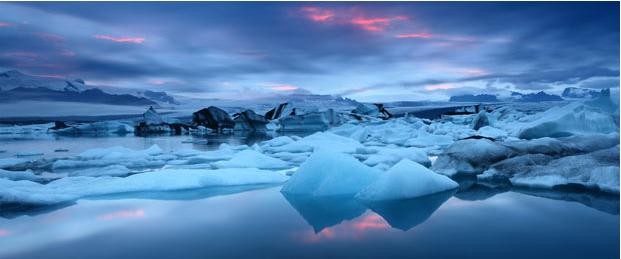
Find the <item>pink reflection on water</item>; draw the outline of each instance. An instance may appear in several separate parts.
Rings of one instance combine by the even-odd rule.
[[[390,229],[390,226],[378,215],[374,213],[369,213],[350,221],[346,221],[338,225],[322,229],[319,233],[315,233],[311,230],[294,235],[294,238],[298,239],[304,243],[316,243],[328,240],[358,240],[363,239],[372,234]]]

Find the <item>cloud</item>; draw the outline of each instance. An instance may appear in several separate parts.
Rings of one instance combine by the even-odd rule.
[[[282,85],[278,85],[270,86],[269,88],[276,91],[293,91],[299,89],[297,86],[290,85],[284,84]]]
[[[119,43],[125,43],[142,44],[145,40],[144,38],[140,37],[115,37],[107,35],[95,35],[94,38],[98,39],[111,41]]]
[[[395,38],[410,39],[414,38],[415,39],[428,39],[433,37],[434,36],[428,33],[401,33],[403,34],[399,34],[395,35]]]

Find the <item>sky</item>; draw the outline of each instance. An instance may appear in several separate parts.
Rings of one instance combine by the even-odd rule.
[[[33,75],[66,78],[82,78],[88,85],[160,91],[182,96],[202,98],[249,99],[280,94],[305,93],[338,95],[364,101],[445,100],[451,95],[487,93],[503,95],[513,91],[527,92],[542,91],[557,93],[570,86],[598,89],[619,87],[619,2],[579,3],[552,3],[524,2],[520,3],[416,2],[262,2],[229,3],[171,2],[165,3],[107,2],[103,3],[67,2],[62,3],[24,2],[20,3],[4,2],[0,4],[0,70],[16,70]]]

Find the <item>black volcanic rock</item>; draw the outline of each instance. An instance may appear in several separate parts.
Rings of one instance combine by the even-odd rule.
[[[266,130],[266,126],[269,122],[264,116],[256,114],[253,110],[247,110],[246,111],[236,114],[234,119],[235,125],[235,130],[250,131],[262,131]]]
[[[193,118],[192,120],[195,125],[200,126],[204,126],[211,129],[215,130],[230,129],[234,128],[235,122],[231,118],[227,112],[221,109],[214,106],[210,106],[210,107],[202,109],[196,112],[194,112],[192,116]]]
[[[497,96],[493,95],[486,94],[474,95],[469,94],[467,95],[451,96],[449,100],[451,102],[498,102]]]

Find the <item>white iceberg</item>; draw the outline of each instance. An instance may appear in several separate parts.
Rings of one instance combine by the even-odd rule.
[[[212,164],[217,168],[248,168],[271,169],[282,169],[290,167],[288,163],[284,161],[277,158],[271,157],[258,152],[254,150],[248,149],[239,152],[232,157],[232,159],[225,161],[219,161]]]
[[[432,194],[457,188],[458,184],[446,176],[438,174],[428,169],[424,166],[420,164],[407,159],[403,159],[383,174],[374,182],[358,193],[356,197],[363,200],[373,201],[388,200],[408,199]]]
[[[574,102],[562,107],[554,107],[546,111],[541,114],[537,114],[538,119],[521,125],[518,136],[524,139],[531,139],[545,137],[560,137],[583,133],[610,133],[619,131],[619,127],[615,122],[613,114],[602,113],[599,109],[589,107],[578,102]]]
[[[362,189],[377,179],[382,172],[375,169],[368,167],[349,155],[329,150],[317,150],[305,161],[281,189],[283,193],[299,195],[320,196],[345,195],[354,195]]]
[[[246,168],[241,169],[196,170],[186,169],[166,169],[132,175],[124,178],[114,177],[89,177],[85,176],[67,177],[45,184],[41,184],[30,181],[13,181],[0,178],[0,203],[45,204],[52,204],[75,200],[83,197],[132,192],[169,191],[200,188],[257,184],[273,184],[285,182],[288,177],[278,172]]]

